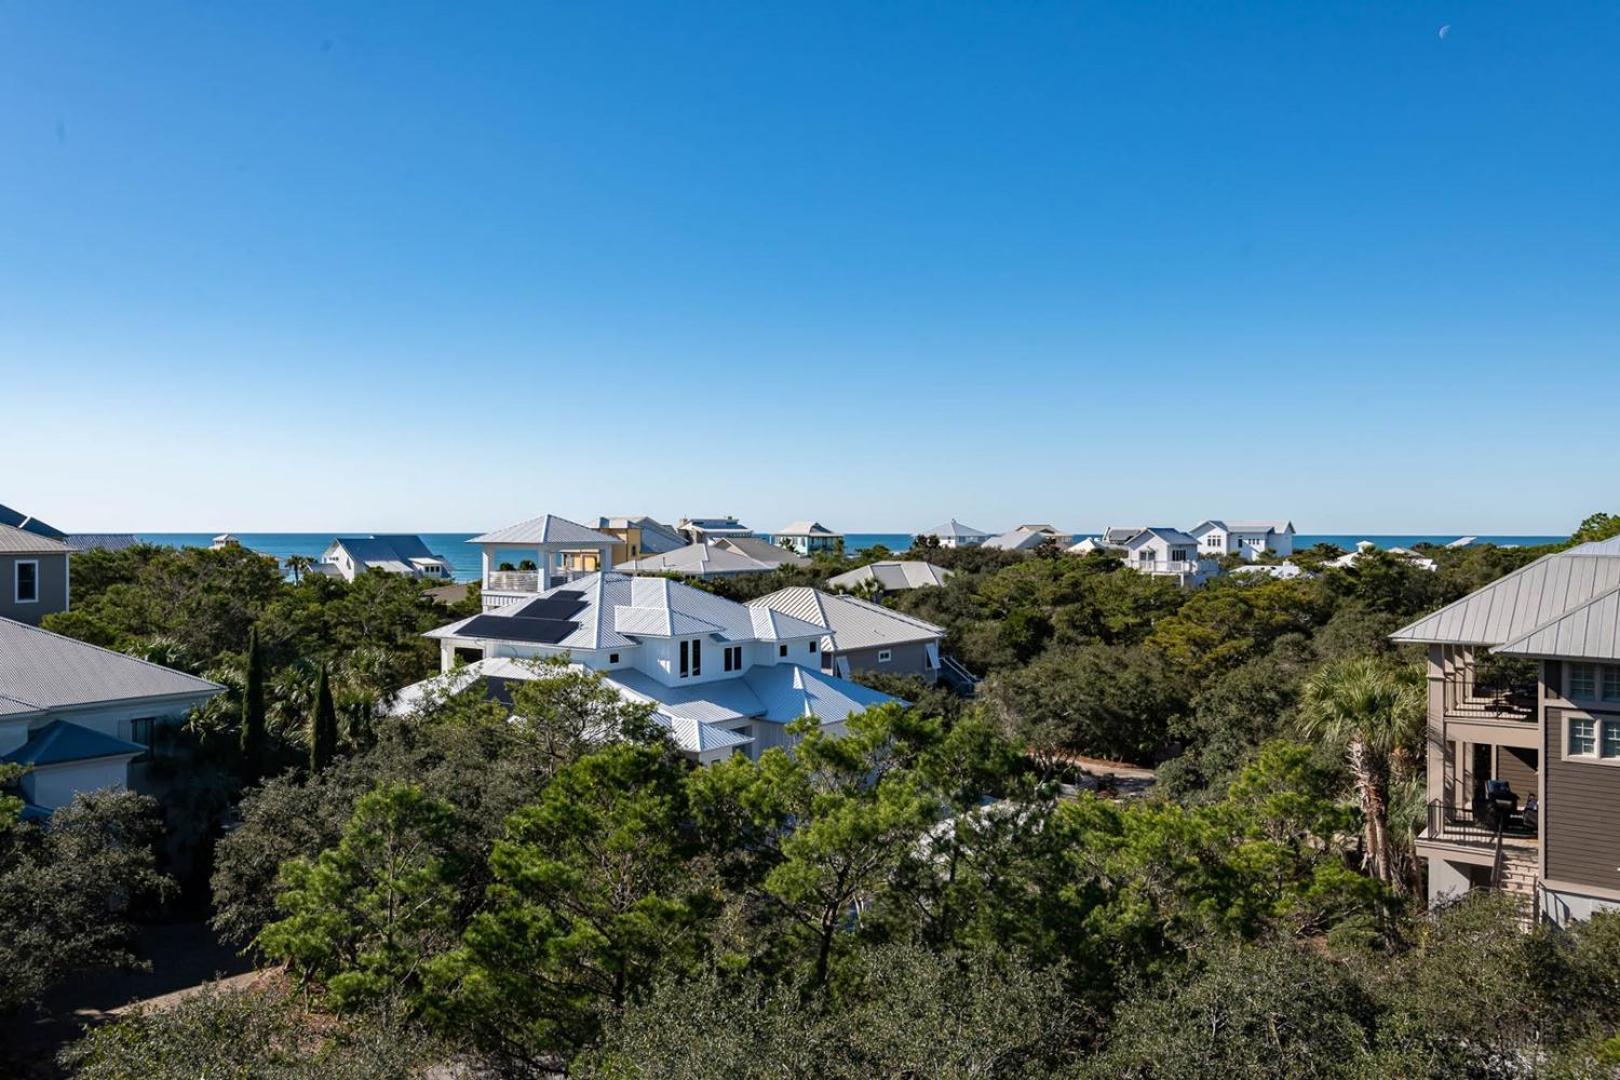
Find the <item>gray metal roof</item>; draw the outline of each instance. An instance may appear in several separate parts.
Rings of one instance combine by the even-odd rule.
[[[942,639],[946,632],[944,628],[854,597],[828,593],[806,587],[790,587],[749,601],[750,608],[768,608],[825,629],[831,633],[835,649],[839,651]]]
[[[1136,532],[1126,543],[1127,548],[1135,548],[1141,545],[1137,542],[1146,537],[1155,537],[1169,544],[1186,545],[1196,545],[1196,540],[1186,533],[1171,527],[1147,527]]]
[[[805,536],[828,537],[840,537],[844,534],[828,529],[817,521],[796,521],[771,535],[778,537],[794,537]]]
[[[1513,655],[1613,661],[1620,660],[1620,587],[1605,592],[1515,640],[1493,648],[1493,652]]]
[[[68,544],[12,525],[0,524],[0,553],[9,554],[68,554],[73,550]]]
[[[468,543],[479,544],[490,543],[535,544],[581,543],[596,546],[620,543],[615,537],[555,515],[545,515],[472,538]]]
[[[1581,606],[1620,583],[1620,554],[1607,554],[1605,547],[1584,546],[1564,552],[1545,556],[1392,633],[1392,641],[1499,646],[1514,641]]]
[[[884,591],[902,591],[914,588],[941,585],[952,575],[952,571],[921,560],[883,560],[829,578],[827,584],[835,588],[852,589],[868,581],[875,581]]]
[[[983,545],[986,548],[1015,551],[1020,550],[1032,550],[1049,538],[1065,543],[1070,536],[1058,532],[1049,526],[1020,526],[1015,529],[985,541]]]
[[[224,689],[215,683],[11,620],[0,618],[0,714],[28,711],[44,712],[59,708],[133,699],[195,695],[200,701]]]
[[[84,551],[97,550],[116,551],[138,546],[140,542],[135,534],[87,533],[89,534],[69,534],[65,542],[76,551]]]
[[[916,535],[921,536],[934,536],[942,539],[952,537],[959,538],[989,538],[992,534],[966,525],[953,518],[944,524],[931,529],[923,530]]]
[[[1102,539],[1108,544],[1123,545],[1146,529],[1145,526],[1110,527],[1105,529]]]
[[[697,577],[770,572],[783,565],[808,565],[811,560],[762,540],[747,538],[729,538],[690,544],[672,551],[653,554],[619,564],[615,570],[637,573],[678,573]]]

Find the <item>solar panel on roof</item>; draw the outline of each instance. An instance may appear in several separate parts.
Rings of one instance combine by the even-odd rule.
[[[543,619],[514,616],[477,615],[463,626],[457,636],[484,638],[540,644],[557,644],[578,628],[578,622],[562,619]]]
[[[567,620],[576,615],[587,606],[583,600],[583,594],[572,591],[563,591],[550,596],[530,601],[515,611],[514,617]]]

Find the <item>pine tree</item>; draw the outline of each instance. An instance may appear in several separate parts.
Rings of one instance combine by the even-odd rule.
[[[319,670],[314,713],[310,725],[310,768],[312,775],[321,772],[332,760],[335,754],[337,741],[337,717],[329,682],[328,666],[324,662]]]
[[[250,783],[262,777],[267,751],[267,738],[263,658],[260,651],[257,630],[255,626],[249,630],[246,659],[240,738],[243,779]]]

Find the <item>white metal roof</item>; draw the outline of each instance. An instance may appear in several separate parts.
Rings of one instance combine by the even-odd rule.
[[[0,714],[48,711],[52,709],[134,699],[195,695],[200,701],[224,689],[213,682],[8,619],[0,618]]]
[[[769,572],[783,565],[806,565],[809,561],[802,556],[764,541],[741,538],[699,542],[669,551],[655,554],[618,564],[616,570],[635,573],[679,573],[697,577]]]
[[[827,593],[807,587],[791,587],[748,601],[749,608],[767,608],[825,629],[833,636],[835,649],[839,651],[942,639],[946,632],[943,628],[905,614],[850,596]]]
[[[983,545],[986,548],[1006,550],[1032,550],[1049,538],[1062,542],[1068,539],[1067,535],[1058,532],[1050,526],[1035,526],[1023,525],[1013,530],[985,541]]]
[[[1620,585],[1620,554],[1608,554],[1610,547],[1587,545],[1545,556],[1396,631],[1390,638],[1397,641],[1450,644],[1503,645],[1515,641]]]
[[[472,538],[468,543],[479,544],[546,544],[577,543],[598,546],[620,543],[616,538],[583,525],[551,514],[546,514],[532,519]]]

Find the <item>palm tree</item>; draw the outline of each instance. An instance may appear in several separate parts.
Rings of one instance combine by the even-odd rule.
[[[301,580],[302,574],[308,571],[314,564],[314,559],[307,555],[295,554],[287,557],[284,561],[284,565],[291,573],[295,583]]]
[[[1414,748],[1420,734],[1426,705],[1422,672],[1378,657],[1355,657],[1325,665],[1308,678],[1303,688],[1300,713],[1302,734],[1345,747],[1362,814],[1364,870],[1380,882],[1405,890],[1409,883],[1399,867],[1390,825],[1391,783],[1413,772]]]

